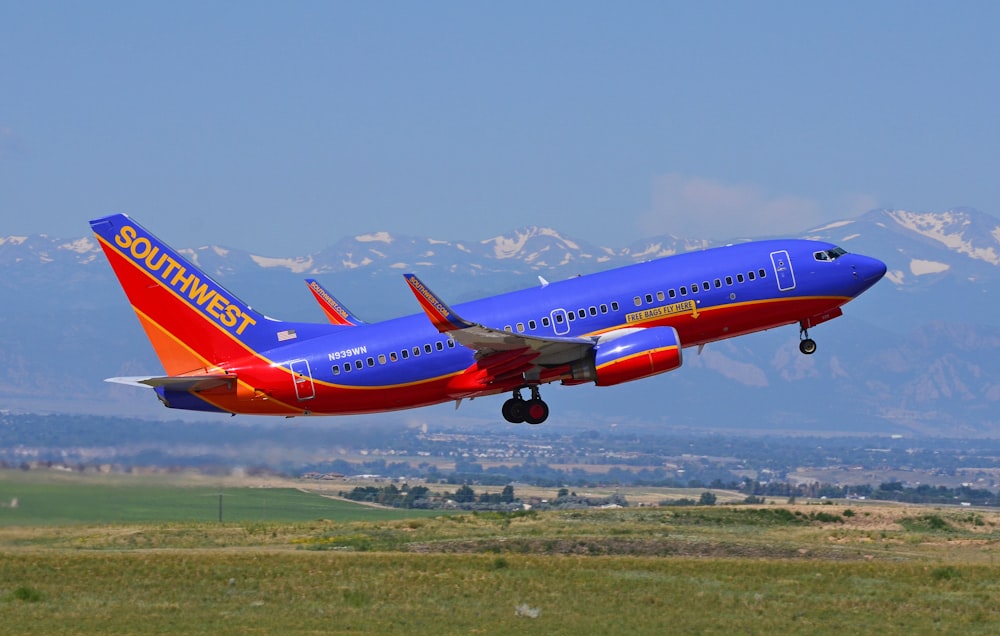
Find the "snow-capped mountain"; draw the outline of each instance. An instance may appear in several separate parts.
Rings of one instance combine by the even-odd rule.
[[[815,329],[820,351],[810,358],[798,355],[794,327],[718,343],[686,356],[684,368],[666,376],[610,389],[550,387],[546,394],[556,416],[585,420],[654,422],[661,425],[913,432],[932,434],[1000,434],[1000,255],[1000,219],[975,210],[961,208],[933,214],[884,209],[810,229],[800,236],[831,241],[849,250],[882,258],[890,269],[884,282],[845,308],[845,317]],[[229,246],[178,246],[187,257],[266,313],[293,320],[324,320],[301,279],[315,276],[363,319],[376,320],[419,311],[400,274],[415,270],[451,303],[538,284],[537,275],[552,280],[712,246],[708,241],[662,235],[623,247],[592,245],[551,228],[525,227],[496,237],[449,241],[380,232],[344,238],[315,253],[279,256],[255,254]],[[0,238],[0,408],[63,411],[138,410],[148,416],[173,417],[179,415],[100,381],[103,377],[158,372],[159,366],[94,238],[87,236],[65,239],[37,236]],[[461,411],[500,422],[494,401],[478,400]],[[409,413],[406,417],[433,418],[432,409]],[[664,410],[661,395],[673,396]]]
[[[1000,269],[1000,220],[973,209],[961,208],[941,213],[919,213],[900,210],[875,210],[857,219],[841,221],[810,230],[805,236],[838,242],[847,249],[861,252],[876,250],[889,267],[887,278],[897,285],[913,284],[923,277],[934,277],[941,274],[956,274],[974,282],[979,274],[991,279]]]
[[[218,278],[259,269],[285,271],[291,274],[314,276],[356,271],[395,272],[426,268],[452,272],[526,272],[593,271],[714,246],[712,241],[664,236],[641,240],[624,247],[595,246],[545,227],[529,226],[495,237],[456,242],[380,232],[345,238],[315,253],[284,256],[255,254],[230,246],[205,246],[180,248],[185,256]],[[862,216],[830,223],[806,231],[800,236],[834,242],[848,250],[877,255],[889,264],[888,279],[897,285],[913,285],[924,277],[957,272],[973,282],[979,274],[990,278],[1000,271],[1000,219],[966,207],[939,213],[919,213],[900,210],[874,210]],[[41,235],[0,237],[0,266],[54,263],[83,265],[102,261],[96,240],[88,236],[64,240]]]

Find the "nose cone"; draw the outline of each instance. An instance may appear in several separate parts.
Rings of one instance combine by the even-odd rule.
[[[865,272],[862,276],[863,279],[867,281],[871,281],[873,284],[882,278],[887,272],[887,267],[885,263],[877,259],[869,257],[865,257],[865,261],[864,268]]]
[[[857,280],[860,284],[857,294],[861,293],[869,288],[879,281],[887,273],[887,267],[885,263],[875,258],[860,255],[856,255],[855,261],[852,264],[855,271],[855,275]]]

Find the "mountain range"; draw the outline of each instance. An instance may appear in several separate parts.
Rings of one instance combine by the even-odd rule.
[[[810,331],[820,346],[814,357],[797,353],[797,328],[788,327],[687,351],[682,370],[610,389],[545,387],[553,415],[546,425],[704,428],[764,431],[981,436],[1000,436],[1000,304],[996,299],[1000,274],[1000,219],[973,209],[961,208],[941,212],[878,210],[804,231],[797,236],[826,240],[885,261],[889,271],[881,283],[845,308],[845,316]],[[712,241],[671,236],[654,237],[619,248],[591,245],[551,228],[527,227],[483,240],[449,241],[380,232],[340,239],[316,253],[278,257],[255,254],[230,246],[183,247],[182,252],[223,284],[261,310],[284,319],[324,321],[301,279],[316,277],[362,318],[371,321],[419,311],[400,274],[415,271],[450,303],[539,284],[538,277],[554,280],[715,245]],[[104,377],[162,371],[93,236],[64,239],[35,235],[0,237],[0,411],[104,413],[175,419],[181,413],[164,409],[150,394],[102,383]],[[509,426],[499,416],[500,399],[482,399],[455,410],[448,406],[370,417],[419,423],[435,420],[460,420],[474,425]],[[734,237],[727,244],[752,238]]]

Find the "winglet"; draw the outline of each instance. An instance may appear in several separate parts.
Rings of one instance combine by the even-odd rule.
[[[413,273],[404,275],[413,293],[434,326],[442,333],[468,328],[474,326],[457,315],[418,278]]]
[[[314,279],[305,279],[307,285],[321,307],[324,313],[332,324],[344,326],[356,326],[365,323],[355,316],[340,302]]]

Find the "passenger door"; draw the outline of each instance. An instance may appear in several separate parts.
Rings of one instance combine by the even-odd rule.
[[[771,253],[770,257],[777,280],[779,291],[790,291],[796,287],[794,274],[788,253],[786,250],[780,250]]]

